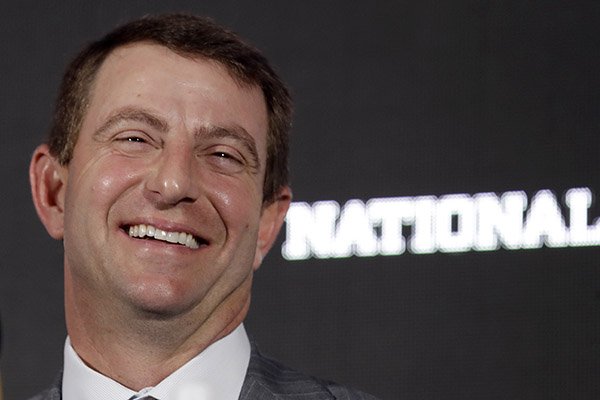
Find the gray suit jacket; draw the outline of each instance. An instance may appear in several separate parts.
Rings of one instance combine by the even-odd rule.
[[[249,367],[242,388],[239,400],[378,400],[373,396],[329,382],[320,380],[290,369],[260,354],[253,343]],[[61,388],[62,373],[56,380],[53,386],[29,400],[62,400]]]

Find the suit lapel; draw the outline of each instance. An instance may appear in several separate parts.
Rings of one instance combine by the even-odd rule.
[[[288,368],[271,359],[265,357],[260,354],[253,342],[250,361],[247,372],[240,395],[239,400],[253,400],[257,399],[266,400],[290,400],[294,399],[315,400],[329,400],[333,399],[331,393],[323,383],[313,378]]]

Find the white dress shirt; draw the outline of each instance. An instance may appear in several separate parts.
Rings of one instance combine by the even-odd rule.
[[[160,400],[238,400],[245,377],[250,358],[250,344],[243,325],[240,325],[230,334],[214,343],[155,386],[146,388],[138,393],[88,367],[80,358],[71,345],[69,337],[66,339],[64,351],[64,366],[62,386],[62,400],[124,400],[142,398],[148,395]]]

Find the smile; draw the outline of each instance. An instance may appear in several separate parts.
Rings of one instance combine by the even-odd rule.
[[[153,238],[153,239],[170,243],[183,245],[191,249],[195,249],[199,248],[198,240],[191,234],[184,232],[174,232],[162,230],[150,225],[141,224],[139,225],[133,225],[128,227],[128,233],[130,237],[141,238]]]

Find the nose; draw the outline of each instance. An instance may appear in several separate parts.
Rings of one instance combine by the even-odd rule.
[[[193,157],[189,150],[184,146],[173,146],[169,147],[165,146],[161,151],[159,156],[154,165],[145,183],[145,196],[160,208],[172,206],[182,202],[194,202],[198,196],[198,190],[197,186],[194,182],[193,163]]]

